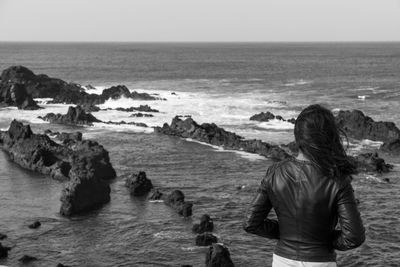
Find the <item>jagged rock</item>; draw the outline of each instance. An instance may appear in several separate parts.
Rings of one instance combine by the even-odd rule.
[[[380,150],[386,152],[395,154],[399,154],[400,152],[400,137],[399,139],[395,139],[384,142],[380,148]]]
[[[163,193],[162,193],[157,189],[156,189],[149,198],[149,200],[163,200]]]
[[[234,267],[234,265],[230,257],[230,254],[228,248],[221,244],[215,243],[210,247],[208,252],[206,256],[206,267]]]
[[[275,119],[275,115],[268,111],[266,113],[262,112],[258,114],[254,115],[251,118],[250,116],[250,120],[258,121],[262,122],[266,122],[270,120]]]
[[[0,92],[8,92],[12,85],[22,84],[27,94],[31,96],[31,98],[53,98],[52,103],[62,103],[89,106],[104,103],[109,97],[116,98],[128,95],[131,99],[146,100],[162,100],[145,93],[140,93],[134,92],[130,93],[126,87],[122,85],[115,86],[104,90],[101,95],[91,94],[86,93],[82,86],[74,83],[68,83],[60,79],[52,78],[43,74],[35,75],[32,71],[25,67],[21,66],[12,66],[2,72],[0,87]],[[26,103],[26,108],[35,108],[30,99]],[[0,102],[4,102],[1,99],[0,97]]]
[[[88,104],[90,105],[85,105],[81,106],[83,110],[87,113],[96,112],[100,111],[100,108],[99,107],[95,105],[92,105]]]
[[[114,178],[116,175],[115,171],[110,162],[108,152],[100,145],[96,142],[87,140],[81,141],[71,142],[67,144],[58,144],[50,139],[47,135],[36,134],[32,133],[30,126],[25,125],[15,120],[11,124],[8,131],[0,131],[0,145],[9,155],[10,159],[24,168],[28,169],[62,180],[69,180],[62,193],[61,200],[61,214],[68,216],[77,213],[93,209],[109,201],[109,197],[110,189],[107,180]]]
[[[151,180],[147,178],[146,173],[142,171],[138,172],[140,173],[133,173],[130,177],[126,179],[125,184],[125,186],[129,188],[131,195],[137,196],[141,196],[146,194],[150,192],[153,187]]]
[[[26,263],[27,263],[38,260],[36,257],[28,255],[25,255],[18,260],[19,261],[25,264]]]
[[[340,111],[336,117],[336,122],[339,128],[340,128],[350,137],[357,139],[367,139],[377,141],[381,141],[386,142],[391,140],[400,138],[400,131],[393,122],[384,122],[380,121],[376,122],[371,118],[365,115],[359,110],[354,110],[350,111]]]
[[[292,119],[288,119],[287,122],[294,124],[295,124],[296,120],[295,118],[290,118]]]
[[[208,214],[203,214],[200,220],[200,224],[197,224],[193,225],[192,232],[200,234],[206,232],[212,232],[214,227],[213,221]]]
[[[43,117],[38,117],[40,118],[51,123],[67,124],[76,125],[90,125],[94,122],[102,122],[99,120],[91,114],[90,113],[86,113],[84,109],[80,106],[73,107],[71,106],[68,110],[67,114],[64,115],[60,114],[49,113]]]
[[[188,138],[218,146],[221,146],[227,149],[239,150],[247,152],[254,153],[275,159],[281,160],[290,157],[283,149],[278,146],[267,143],[260,140],[246,140],[242,137],[234,133],[226,131],[213,123],[204,123],[201,125],[197,124],[192,118],[187,118],[183,120],[176,116],[169,125],[165,123],[162,127],[155,127],[155,132],[184,138]]]
[[[35,110],[40,108],[29,93],[27,92],[24,84],[16,83],[11,84],[6,81],[1,80],[0,85],[0,103],[1,103],[7,106],[15,106],[19,109],[31,110]]]
[[[185,197],[182,191],[178,190],[175,190],[168,195],[161,193],[157,188],[149,198],[149,200],[163,200],[165,204],[169,206],[175,210],[178,214],[183,216],[184,217],[188,217],[192,215],[192,210],[193,204],[190,202],[185,201]]]
[[[65,144],[67,144],[73,142],[82,141],[82,133],[80,132],[74,132],[70,133],[62,132],[53,132],[49,129],[47,129],[44,133],[61,141]]]
[[[89,84],[84,87],[88,90],[95,90],[96,89],[93,85]]]
[[[140,105],[139,107],[135,107],[125,108],[119,107],[114,110],[126,112],[130,112],[137,111],[145,112],[149,112],[158,113],[159,111],[155,109],[152,109],[150,106],[146,105]]]
[[[33,222],[32,224],[28,225],[28,228],[32,229],[36,229],[40,227],[41,225],[42,224],[38,221]]]
[[[208,246],[214,243],[217,243],[218,241],[217,237],[210,233],[206,232],[201,234],[200,234],[196,236],[196,238],[195,242],[197,246]]]
[[[150,114],[145,114],[140,112],[138,113],[134,113],[129,116],[131,117],[154,117],[154,115]]]
[[[349,156],[349,158],[354,162],[352,163],[356,165],[358,173],[359,172],[372,172],[385,173],[390,171],[393,167],[393,165],[385,163],[385,160],[379,157],[378,153],[364,153],[359,155],[353,156],[355,157]]]
[[[6,246],[3,246],[0,242],[0,259],[8,257],[8,251],[12,249],[11,248]]]

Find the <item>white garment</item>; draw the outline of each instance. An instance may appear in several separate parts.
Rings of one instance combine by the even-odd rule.
[[[289,259],[273,254],[273,256],[272,267],[337,267],[337,266],[336,262],[311,262],[297,261]]]

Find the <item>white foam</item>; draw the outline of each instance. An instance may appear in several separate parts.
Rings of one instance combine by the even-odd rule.
[[[262,122],[256,125],[258,126],[258,127],[266,129],[283,130],[289,130],[294,129],[294,124],[293,124],[289,122],[276,119],[274,119],[267,122]]]
[[[369,96],[367,95],[359,95],[358,98],[360,100],[364,100]]]
[[[42,105],[46,104],[54,99],[52,98],[34,98],[34,101],[36,101],[38,105]]]
[[[313,81],[301,79],[297,80],[295,80],[284,84],[284,86],[293,87],[291,86],[304,85],[313,83]]]

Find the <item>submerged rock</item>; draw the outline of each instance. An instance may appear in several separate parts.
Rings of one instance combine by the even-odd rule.
[[[391,140],[400,138],[400,131],[393,122],[386,122],[380,121],[376,122],[371,118],[365,115],[362,111],[358,110],[354,110],[350,111],[341,111],[337,114],[336,118],[336,122],[339,128],[340,128],[349,136],[356,139],[367,139],[375,141],[381,141],[386,142]]]
[[[193,204],[190,202],[185,201],[185,197],[182,191],[178,190],[174,190],[174,191],[167,195],[161,193],[157,188],[149,198],[149,200],[163,200],[165,204],[169,206],[175,210],[178,214],[183,216],[184,217],[188,217],[192,215],[192,210]]]
[[[204,214],[201,218],[199,224],[194,224],[192,228],[192,232],[200,234],[206,232],[212,232],[214,227],[213,221],[208,214]]]
[[[68,110],[67,114],[64,115],[60,114],[49,113],[43,117],[39,117],[42,119],[51,123],[78,125],[90,125],[94,122],[102,122],[99,120],[91,114],[90,113],[86,113],[84,109],[80,106],[73,107],[71,106]]]
[[[7,237],[7,235],[5,234],[0,233],[0,240],[6,239]]]
[[[67,144],[58,144],[50,139],[47,135],[34,134],[29,125],[24,125],[20,122],[13,120],[8,131],[4,131],[0,132],[0,144],[3,150],[7,151],[10,159],[22,167],[34,171],[50,176],[55,179],[64,180],[69,180],[62,192],[60,213],[67,216],[93,209],[109,201],[109,197],[110,189],[107,180],[114,178],[116,175],[115,171],[110,162],[108,152],[100,145],[96,142],[87,140],[70,142]]]
[[[210,247],[207,254],[206,255],[206,259],[205,263],[206,267],[234,267],[234,265],[230,257],[230,254],[228,248],[221,244],[217,243],[215,243]]]
[[[146,105],[140,105],[139,107],[135,107],[125,108],[119,107],[114,110],[126,112],[130,112],[137,111],[145,112],[149,112],[158,113],[159,111],[155,109],[152,109],[150,106]]]
[[[201,234],[200,234],[196,236],[196,238],[195,242],[197,246],[208,246],[214,243],[217,243],[218,241],[217,237],[210,233],[206,232]]]
[[[153,117],[155,116],[151,114],[147,114],[139,112],[140,113],[134,113],[129,116],[131,117]]]
[[[381,147],[380,146],[380,150],[386,152],[395,154],[399,154],[400,152],[400,138],[398,139],[393,139],[383,143]]]
[[[6,246],[3,246],[1,242],[0,245],[0,259],[8,257],[8,251],[12,249],[11,248]]]
[[[359,172],[372,172],[385,173],[390,171],[393,167],[393,165],[389,164],[386,163],[385,160],[379,157],[378,153],[364,153],[359,155],[353,156],[349,156],[349,158],[354,162],[352,163],[356,165],[358,173]]]
[[[28,225],[28,228],[32,229],[36,229],[40,227],[41,225],[42,224],[38,221],[33,222],[32,224]]]
[[[36,257],[28,255],[25,255],[18,260],[19,261],[25,264],[26,263],[27,263],[38,260]]]
[[[195,122],[192,118],[187,118],[184,120],[177,116],[172,120],[171,125],[165,124],[161,127],[155,127],[156,132],[168,135],[176,136],[184,138],[188,138],[218,146],[221,146],[227,149],[239,150],[251,153],[254,153],[275,159],[281,160],[290,157],[283,149],[278,146],[267,143],[260,140],[246,140],[242,137],[232,132],[229,132],[218,126],[213,123],[204,123],[200,125]]]
[[[133,173],[130,177],[126,179],[125,184],[126,188],[127,186],[129,190],[131,194],[131,195],[138,196],[142,196],[150,192],[153,187],[151,180],[147,178],[146,173],[142,171],[138,172],[140,173]]]

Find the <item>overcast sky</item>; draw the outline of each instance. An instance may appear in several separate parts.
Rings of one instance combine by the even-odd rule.
[[[0,41],[199,41],[368,41],[400,41],[400,0],[0,0]]]

